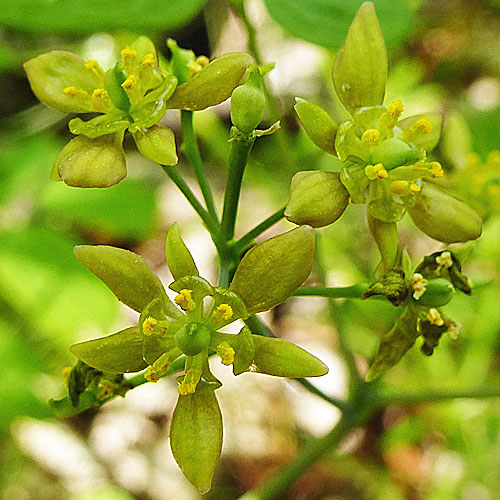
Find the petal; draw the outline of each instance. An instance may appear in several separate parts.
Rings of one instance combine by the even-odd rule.
[[[84,121],[79,118],[75,118],[69,121],[68,127],[73,135],[84,135],[89,138],[94,138],[119,132],[124,132],[129,127],[130,123],[128,120],[121,120],[119,116],[105,115],[100,115],[88,121]]]
[[[138,131],[132,134],[138,149],[144,157],[161,165],[165,165],[172,166],[178,164],[178,158],[176,152],[175,136],[170,128],[156,124],[147,129]]]
[[[204,391],[200,386],[193,395],[179,396],[172,420],[170,430],[170,444],[174,458],[186,477],[202,494],[210,489],[213,475],[218,464],[222,446],[223,429],[221,412],[214,392],[208,388]]]
[[[238,266],[231,284],[230,289],[242,298],[247,308],[249,314],[268,310],[283,302],[291,296],[294,292],[308,277],[312,267],[315,238],[315,232],[308,226],[302,226],[293,230],[275,237],[255,246],[246,253]]]
[[[58,173],[65,183],[71,186],[88,188],[95,187],[99,188],[113,186],[127,176],[125,156],[121,143],[123,134],[109,134],[92,139],[82,135],[76,137],[65,146],[56,159],[56,167]]]
[[[95,339],[74,344],[70,347],[70,351],[80,360],[86,364],[100,371],[112,373],[119,373],[138,372],[147,367],[147,365],[142,356],[142,342],[138,327],[131,327],[108,336]]]
[[[177,222],[175,222],[171,227],[167,235],[166,242],[166,258],[168,266],[175,281],[185,276],[199,276],[199,273],[193,258],[187,247],[181,237],[180,234]]]
[[[104,86],[102,80],[93,72],[87,69],[83,60],[80,56],[71,52],[56,50],[38,56],[27,61],[24,65],[32,90],[39,100],[45,104],[60,111],[77,113],[93,111],[93,107],[84,105],[76,99],[65,94],[64,89],[68,87],[74,87],[85,91],[91,95],[94,89]]]

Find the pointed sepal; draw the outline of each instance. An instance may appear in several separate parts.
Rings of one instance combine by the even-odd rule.
[[[169,269],[175,281],[185,276],[199,276],[199,272],[192,256],[189,250],[182,239],[177,222],[175,222],[171,227],[168,232],[166,240],[166,259]]]

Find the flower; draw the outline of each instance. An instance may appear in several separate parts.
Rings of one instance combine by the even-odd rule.
[[[229,288],[213,286],[201,276],[175,224],[167,235],[166,252],[169,267],[174,278],[170,288],[177,293],[174,302],[170,301],[161,283],[139,256],[130,251],[108,246],[80,246],[75,248],[75,255],[84,265],[108,285],[117,298],[140,313],[139,324],[108,336],[75,344],[70,349],[80,362],[84,365],[99,384],[99,374],[120,374],[145,370],[144,377],[154,383],[167,373],[172,363],[182,356],[185,360],[184,373],[178,377],[178,401],[171,425],[171,445],[174,456],[188,479],[202,491],[207,491],[219,457],[222,440],[222,423],[219,407],[214,392],[222,384],[210,371],[209,358],[214,352],[224,366],[231,366],[235,375],[250,371],[295,378],[325,375],[328,371],[327,366],[307,351],[282,339],[268,338],[253,334],[247,325],[238,334],[224,333],[220,329],[239,319],[246,319],[250,314],[271,309],[291,296],[307,277],[312,267],[314,248],[314,232],[310,227],[303,226],[258,244],[246,253],[236,270]],[[110,390],[110,375],[99,390],[100,397],[106,398]],[[74,394],[75,388],[69,383],[67,388]]]
[[[163,165],[172,166],[178,162],[173,131],[158,123],[169,109],[204,109],[228,98],[243,76],[251,59],[247,54],[237,53],[226,54],[209,63],[207,57],[195,58],[193,52],[180,49],[176,45],[173,51],[172,71],[161,70],[154,45],[149,38],[142,36],[120,51],[120,61],[106,72],[96,60],[85,61],[78,55],[68,51],[56,50],[38,56],[26,62],[24,66],[33,91],[40,101],[53,108],[68,113],[92,113],[98,115],[86,122],[78,117],[69,121],[69,130],[77,136],[65,146],[56,160],[51,176],[53,180],[62,180],[68,185],[80,187],[108,187],[118,183],[126,176],[126,162],[122,144],[125,131],[131,132],[138,149],[146,158]]]

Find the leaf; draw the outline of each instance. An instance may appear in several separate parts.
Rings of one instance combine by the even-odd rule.
[[[272,308],[288,299],[294,292],[308,277],[312,267],[314,251],[315,235],[314,231],[308,226],[302,226],[293,230],[270,239],[255,246],[246,253],[238,266],[231,284],[230,289],[242,298],[247,308],[248,314],[265,311]]]
[[[189,250],[181,238],[177,222],[175,222],[171,227],[168,232],[166,240],[166,258],[168,266],[174,279],[177,280],[185,276],[199,276],[199,273],[193,258]]]
[[[104,372],[117,373],[139,372],[148,365],[143,359],[142,354],[142,340],[137,325],[123,330],[108,336],[94,339],[74,344],[70,347],[70,351],[81,361],[90,366]]]
[[[255,352],[253,364],[258,372],[276,376],[291,378],[296,378],[322,376],[328,373],[328,368],[324,363],[314,356],[300,347],[294,344],[278,338],[270,338],[257,335],[253,335],[255,347]]]
[[[170,443],[173,455],[177,463],[188,480],[202,493],[209,491],[213,475],[217,466],[221,452],[223,432],[222,423],[222,417],[216,397],[212,390],[198,390],[192,395],[179,396],[170,427]]]
[[[333,73],[333,79],[337,95],[348,111],[352,113],[365,106],[376,106],[382,104],[384,99],[388,68],[387,51],[375,11],[373,3],[369,2],[364,2],[358,11],[350,27],[344,44],[337,54],[334,64]]]
[[[272,18],[293,36],[303,39],[311,43],[336,50],[342,45],[351,22],[362,0],[308,0],[306,8],[303,3],[292,0],[264,0],[267,9]],[[411,34],[412,14],[406,2],[399,0],[374,0],[382,30],[388,46],[393,47],[399,44]]]
[[[93,111],[93,107],[65,94],[64,89],[68,87],[75,87],[83,90],[91,95],[94,89],[102,86],[102,82],[97,75],[86,68],[83,59],[78,55],[68,51],[56,50],[38,56],[26,62],[24,68],[33,91],[37,98],[46,105],[63,112],[79,113]],[[8,3],[16,6],[16,2]],[[3,7],[1,12],[6,13]],[[0,25],[2,15],[0,13]],[[30,15],[33,18],[39,17]],[[8,9],[9,5],[4,6]]]
[[[166,103],[167,109],[182,109],[194,111],[202,110],[220,103],[229,98],[232,92],[239,84],[246,71],[248,66],[252,60],[249,54],[236,52],[225,54],[215,59],[199,72],[195,74],[185,83],[177,87],[171,97]]]
[[[157,298],[161,298],[167,314],[177,317],[182,313],[170,302],[160,281],[152,272],[140,256],[128,250],[102,245],[93,246],[87,245],[74,247],[74,253],[77,259],[105,283],[119,300],[140,313],[150,302]]]
[[[415,115],[399,121],[397,126],[404,131],[408,129],[420,119],[427,119],[432,125],[432,129],[429,133],[420,135],[417,139],[413,141],[414,146],[421,148],[428,152],[433,150],[439,142],[441,134],[443,119],[442,114],[421,114],[419,115]]]
[[[302,225],[309,225],[313,227],[322,227],[331,224],[341,217],[349,203],[349,194],[340,180],[340,173],[323,171],[306,171],[295,174],[291,181],[290,192],[290,199],[286,207],[284,215],[290,221]]]
[[[184,0],[180,2],[166,2],[162,0],[109,0],[104,4],[99,0],[54,0],[48,3],[44,0],[16,0],[7,2],[2,7],[0,15],[0,24],[15,29],[37,33],[90,33],[114,30],[130,30],[136,32],[166,31],[183,26],[195,16],[202,8],[206,0]]]

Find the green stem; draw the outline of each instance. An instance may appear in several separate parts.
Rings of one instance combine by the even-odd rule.
[[[284,213],[285,207],[282,207],[270,216],[256,226],[247,233],[242,237],[235,243],[235,253],[240,254],[245,250],[253,243],[254,239],[272,226],[284,217]]]
[[[195,133],[193,121],[193,111],[181,110],[181,121],[184,143],[184,153],[190,162],[201,190],[208,212],[214,220],[218,222],[218,218],[213,197],[212,192],[205,174],[202,160]]]
[[[322,438],[309,441],[293,462],[279,471],[275,476],[266,482],[256,491],[249,492],[242,496],[239,500],[274,500],[281,497],[295,481],[296,481],[315,463],[326,454],[334,449],[346,435],[351,430],[363,424],[371,417],[374,412],[374,407],[364,407],[358,408],[358,411],[343,415],[341,419],[333,429]]]
[[[299,288],[294,294],[294,296],[313,296],[333,298],[344,298],[361,299],[364,292],[368,289],[369,285],[365,283],[359,283],[354,285],[343,287],[307,287]],[[386,298],[381,296],[382,298]]]
[[[229,160],[229,164],[224,197],[224,204],[221,225],[221,232],[224,239],[228,242],[232,240],[234,236],[235,224],[243,176],[249,154],[255,140],[255,137],[236,136],[231,143],[231,148]]]

